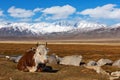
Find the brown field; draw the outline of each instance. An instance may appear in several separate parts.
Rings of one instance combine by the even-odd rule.
[[[72,66],[54,65],[49,65],[53,67],[53,69],[58,70],[58,72],[54,73],[46,72],[42,72],[36,73],[38,72],[33,73],[25,72],[18,71],[16,68],[16,63],[14,63],[3,58],[0,58],[0,80],[107,80],[109,79],[105,76],[100,74],[96,74],[96,72],[92,70],[84,68],[83,66],[77,67]],[[56,44],[51,43],[53,44],[48,44],[48,48],[50,49],[49,55],[50,54],[54,53],[61,57],[69,55],[82,55],[83,57],[83,62],[87,63],[90,60],[94,60],[96,61],[100,59],[101,58],[106,58],[110,59],[114,61],[118,59],[120,59],[120,45],[117,45],[120,43],[115,44],[109,43],[91,43],[77,44],[79,43],[73,44],[60,44],[54,43]],[[26,50],[30,48],[35,46],[35,44],[31,43],[32,44],[27,43],[23,44],[24,43],[5,43],[1,42],[0,45],[0,54],[7,55],[15,55],[24,54]],[[120,70],[120,68],[117,68],[109,66],[105,66],[104,69],[110,72],[113,71]]]

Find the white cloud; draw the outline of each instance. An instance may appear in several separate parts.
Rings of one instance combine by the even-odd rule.
[[[47,8],[42,11],[44,14],[48,14],[53,16],[50,16],[46,19],[54,19],[52,20],[60,19],[64,19],[68,17],[68,16],[73,14],[74,12],[75,14],[76,8],[73,7],[69,5],[66,5],[62,6],[55,6],[48,8]]]
[[[27,22],[32,21],[32,19],[30,18],[23,18],[18,21]]]
[[[42,17],[40,17],[36,19],[33,21],[38,21],[36,22],[41,21]]]
[[[16,8],[13,6],[8,9],[8,13],[10,13],[10,16],[17,18],[27,18],[32,16],[36,14],[31,10],[28,10],[20,8]]]
[[[34,20],[34,21],[38,22],[42,20],[42,19],[46,19],[44,18],[48,16],[46,14],[42,14],[42,15]]]
[[[43,8],[36,8],[32,11],[35,12],[41,12]]]
[[[114,4],[108,4],[100,7],[98,7],[91,9],[87,9],[80,12],[78,12],[78,14],[85,15],[87,15],[94,18],[98,18],[111,19],[120,19],[120,8],[115,8],[118,6]]]
[[[0,16],[3,16],[4,15],[2,10],[0,10]]]

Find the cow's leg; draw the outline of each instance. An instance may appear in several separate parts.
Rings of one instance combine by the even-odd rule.
[[[42,72],[44,69],[46,65],[44,64],[38,64],[37,68],[37,72]]]
[[[29,72],[28,68],[24,68],[23,71],[25,72]]]
[[[18,70],[26,72],[28,72],[30,71],[26,68],[27,67],[22,64],[18,63],[17,68]]]
[[[27,68],[29,71],[30,72],[34,72],[38,69],[34,66],[32,67],[27,66]]]

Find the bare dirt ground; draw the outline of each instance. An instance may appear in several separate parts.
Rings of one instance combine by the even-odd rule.
[[[106,76],[99,74],[98,74],[93,70],[88,69],[83,67],[83,66],[78,67],[72,66],[54,65],[50,65],[54,70],[58,70],[59,71],[54,73],[46,72],[38,72],[40,73],[34,72],[36,73],[22,72],[17,70],[16,67],[17,64],[7,60],[3,58],[0,58],[0,80],[109,80]],[[74,43],[68,44],[62,44],[55,42],[57,43],[48,43],[48,47],[50,50],[49,54],[55,53],[56,54],[61,57],[69,55],[82,55],[83,57],[83,62],[87,63],[90,60],[94,60],[96,61],[102,58],[106,58],[110,59],[114,61],[118,59],[120,59],[120,47],[119,42],[114,44],[111,41],[109,44],[101,43],[102,44],[93,42],[95,44],[90,43],[82,44],[78,43],[72,44]],[[10,43],[12,42],[7,43],[1,42],[0,45],[0,54],[7,55],[20,55],[25,53],[25,51],[32,47],[34,47],[36,42],[30,43],[25,43],[25,44],[21,42],[22,43],[16,42],[18,43]],[[120,70],[120,68],[118,68],[107,66],[102,67],[109,72],[113,71]]]

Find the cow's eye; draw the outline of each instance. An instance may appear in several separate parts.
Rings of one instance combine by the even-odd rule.
[[[38,54],[41,55],[41,53]]]

